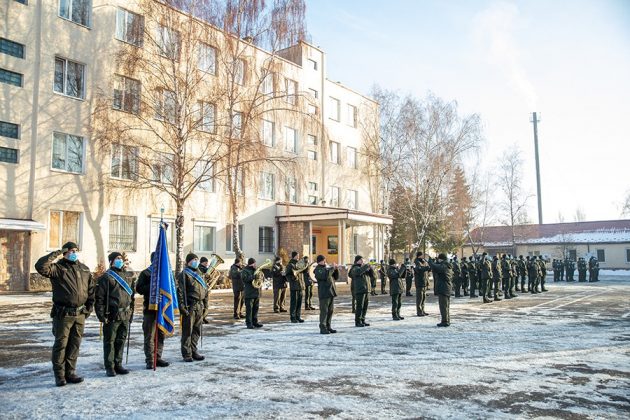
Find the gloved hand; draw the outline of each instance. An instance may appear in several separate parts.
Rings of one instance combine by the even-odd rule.
[[[179,309],[181,315],[189,317],[189,312],[187,307],[183,306],[182,305]]]

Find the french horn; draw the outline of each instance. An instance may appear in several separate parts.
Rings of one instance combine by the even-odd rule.
[[[273,262],[269,259],[267,259],[264,263],[257,268],[254,273],[254,279],[251,285],[255,288],[261,288],[263,285],[265,278],[265,274],[264,276],[263,270],[269,269],[273,266]]]

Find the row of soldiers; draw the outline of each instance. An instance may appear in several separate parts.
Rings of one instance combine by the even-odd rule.
[[[571,259],[565,257],[565,260],[553,259],[552,266],[554,277],[554,282],[565,281],[565,273],[566,275],[566,281],[571,282],[575,281],[574,276],[576,268],[576,263]],[[589,274],[589,282],[595,282],[599,281],[599,261],[593,256],[591,256],[588,262],[582,257],[579,257],[577,262],[578,278],[578,282],[587,282],[587,269]]]

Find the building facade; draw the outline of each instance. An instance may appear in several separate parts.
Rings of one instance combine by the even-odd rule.
[[[97,141],[98,107],[106,102],[108,114],[131,119],[145,104],[137,93],[148,86],[146,75],[131,79],[114,62],[120,48],[138,48],[150,55],[148,33],[172,40],[177,28],[152,27],[140,4],[132,1],[68,0],[18,1],[1,0],[5,24],[0,31],[0,188],[4,199],[0,204],[0,290],[36,290],[47,285],[33,272],[36,259],[72,239],[80,245],[80,259],[93,269],[113,250],[125,251],[134,270],[144,269],[156,244],[160,219],[173,225],[177,208],[168,193],[149,182],[138,188],[138,179],[132,174],[139,164],[133,147],[115,141],[105,146]],[[391,224],[391,217],[379,213],[373,201],[375,180],[366,175],[363,152],[369,128],[379,124],[362,124],[365,118],[377,118],[378,103],[327,78],[325,52],[307,43],[301,43],[272,53],[248,44],[243,47],[242,89],[250,89],[257,79],[253,73],[265,63],[272,62],[274,73],[268,89],[283,92],[284,106],[256,118],[259,140],[271,152],[290,157],[292,165],[261,165],[239,180],[243,184],[239,218],[240,244],[245,255],[259,260],[272,259],[280,248],[313,257],[322,252],[333,262],[351,264],[354,253],[378,259],[383,256],[384,226]],[[231,211],[223,174],[202,181],[190,195],[184,207],[184,253],[194,252],[201,256],[220,255],[225,261],[224,270],[233,262]],[[208,86],[225,84],[222,48],[227,46],[225,32],[199,21],[212,39],[198,65],[213,76]],[[219,121],[226,111],[220,99],[212,102],[212,121]],[[169,248],[175,252],[175,231],[169,227]],[[150,135],[145,135],[144,142],[161,147]],[[199,103],[209,96],[199,87]],[[143,22],[143,31],[133,31],[137,22]],[[155,183],[169,171],[162,168]],[[185,49],[185,41],[178,41],[177,48]],[[220,127],[211,133],[220,136]]]
[[[612,220],[610,221],[598,221],[515,226],[514,235],[514,242],[512,242],[512,229],[508,226],[491,226],[483,228],[477,228],[471,232],[475,252],[480,253],[484,251],[491,255],[506,253],[515,255],[534,256],[542,255],[548,259],[563,259],[568,258],[576,262],[580,256],[588,260],[591,256],[597,258],[602,269],[630,269],[630,220]],[[466,256],[474,254],[473,247],[468,243],[462,249],[462,254]]]

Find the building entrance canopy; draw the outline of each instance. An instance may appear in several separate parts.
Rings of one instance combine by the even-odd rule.
[[[43,224],[32,220],[18,219],[14,219],[0,218],[0,230],[30,231],[42,231],[46,229],[46,226]]]

